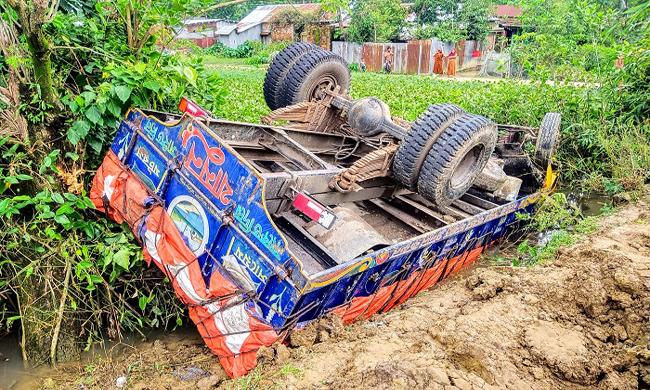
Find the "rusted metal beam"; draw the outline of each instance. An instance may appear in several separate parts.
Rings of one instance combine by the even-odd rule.
[[[434,211],[422,204],[406,196],[402,195],[399,195],[395,198],[413,207],[429,216],[437,221],[442,224],[445,225],[449,224],[449,222],[445,221],[443,215]]]
[[[369,199],[368,201],[386,212],[392,215],[402,222],[406,224],[418,232],[423,233],[434,230],[436,228],[426,223],[421,221],[407,213],[381,199]]]
[[[474,205],[483,209],[483,210],[487,210],[498,207],[498,205],[489,201],[480,198],[474,195],[467,193],[461,197],[462,200],[466,202]]]
[[[452,204],[452,205],[461,210],[469,214],[474,215],[479,214],[485,210],[482,209],[476,206],[466,202],[460,199],[456,199]]]
[[[444,207],[439,207],[439,210],[443,213],[451,215],[457,218],[458,219],[463,219],[471,217],[472,215],[465,212],[461,210],[451,206],[446,206]]]

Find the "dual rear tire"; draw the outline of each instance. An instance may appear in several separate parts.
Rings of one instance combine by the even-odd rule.
[[[346,93],[350,90],[351,78],[350,70],[347,63],[341,56],[325,50],[314,44],[303,42],[297,42],[290,45],[278,54],[271,63],[265,77],[263,89],[264,97],[268,107],[273,110],[306,101],[318,100],[322,98],[326,90],[337,86],[341,87],[340,93]]]
[[[471,187],[479,173],[483,170],[495,148],[498,136],[496,125],[488,119],[478,115],[469,114],[461,108],[452,104],[443,103],[431,105],[416,121],[399,147],[393,162],[393,175],[398,184],[419,194],[440,208],[447,206],[460,197]]]

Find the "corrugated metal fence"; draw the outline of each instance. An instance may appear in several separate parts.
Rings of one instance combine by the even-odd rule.
[[[393,73],[420,74],[432,73],[434,62],[433,56],[439,47],[445,55],[449,54],[452,48],[456,47],[458,55],[458,70],[481,66],[484,55],[484,47],[480,41],[461,40],[456,44],[449,42],[442,42],[436,39],[412,41],[406,43],[369,43],[359,44],[351,42],[332,41],[332,51],[340,55],[349,63],[356,63],[365,62],[368,71],[382,71],[384,64],[384,51],[390,46],[394,54]],[[447,67],[447,58],[442,63],[445,71]]]

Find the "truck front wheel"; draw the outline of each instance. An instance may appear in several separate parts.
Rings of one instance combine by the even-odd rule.
[[[339,94],[345,94],[349,91],[351,83],[351,74],[348,65],[344,59],[338,55],[328,51],[322,50],[318,50],[308,52],[301,56],[292,67],[287,74],[286,79],[286,86],[282,93],[280,106],[283,107],[293,105],[304,101],[321,100],[324,96],[324,92],[336,86],[341,86]]]

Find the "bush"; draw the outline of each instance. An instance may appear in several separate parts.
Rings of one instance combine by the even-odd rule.
[[[259,55],[254,55],[250,57],[245,59],[245,64],[250,65],[257,65],[269,63],[269,57],[264,55],[258,54]]]
[[[239,46],[235,49],[227,47],[220,42],[219,42],[208,48],[204,49],[205,54],[213,55],[218,57],[227,58],[247,58],[253,55],[255,51],[250,41],[246,41],[245,43]]]
[[[220,42],[217,42],[217,43],[208,48],[204,49],[204,53],[210,55],[218,56],[222,56],[224,51],[224,50],[228,48]]]
[[[227,47],[219,42],[208,48],[204,49],[204,53],[210,55],[223,58],[246,58],[251,60],[245,63],[254,65],[259,64],[268,63],[275,54],[285,48],[293,42],[289,41],[281,41],[273,42],[268,45],[264,45],[261,41],[248,41],[234,49]]]
[[[600,71],[602,72],[612,70],[615,66],[615,62],[618,52],[616,49],[602,45],[585,44],[579,47],[576,53],[577,57],[582,61],[582,65],[585,71],[598,73]]]

